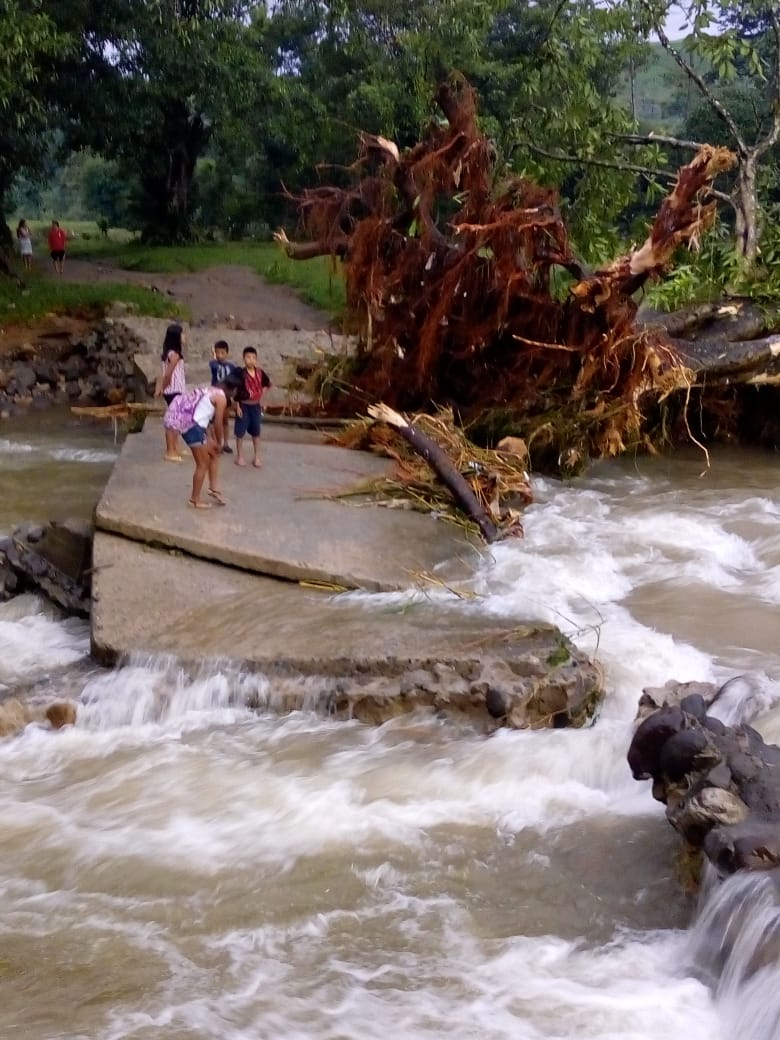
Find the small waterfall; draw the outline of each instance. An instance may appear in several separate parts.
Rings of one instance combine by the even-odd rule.
[[[713,871],[709,872],[702,895],[700,915],[690,934],[690,947],[696,966],[704,972],[713,989],[724,1023],[724,1032],[741,1040],[776,1040],[780,1034],[780,987],[777,982],[780,957],[780,873],[776,870],[762,873],[739,873],[719,883]]]

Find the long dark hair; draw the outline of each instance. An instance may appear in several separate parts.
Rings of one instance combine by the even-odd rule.
[[[238,372],[233,372],[229,373],[219,385],[225,393],[228,400],[241,400],[240,394],[244,387],[244,381],[242,375]]]
[[[180,323],[172,323],[167,327],[162,348],[161,357],[163,361],[167,360],[168,353],[172,350],[176,351],[183,359],[182,342],[183,329]]]
[[[16,231],[17,237],[21,237],[20,236],[21,229],[26,226],[26,220],[21,218],[18,224]]]

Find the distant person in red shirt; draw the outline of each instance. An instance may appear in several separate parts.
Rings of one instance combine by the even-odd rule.
[[[253,467],[261,468],[260,442],[262,419],[261,399],[265,389],[272,385],[269,377],[257,364],[257,353],[254,347],[246,347],[243,351],[244,368],[240,370],[243,378],[243,390],[237,397],[235,427],[236,450],[235,465],[245,466],[242,450],[243,439],[248,432],[252,440],[253,450]]]
[[[67,234],[61,227],[57,220],[53,220],[48,235],[48,243],[55,272],[61,275],[63,272]]]

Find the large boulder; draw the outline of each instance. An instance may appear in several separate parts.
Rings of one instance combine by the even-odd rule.
[[[758,731],[746,724],[728,726],[707,711],[729,685],[670,683],[667,687],[645,692],[638,716],[641,720],[632,738],[627,761],[636,780],[653,779],[652,796],[666,805],[666,817],[683,838],[687,853],[695,860],[704,854],[721,874],[744,870],[767,870],[780,866],[780,747],[766,744]]]

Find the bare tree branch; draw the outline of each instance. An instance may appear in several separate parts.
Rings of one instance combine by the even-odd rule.
[[[608,134],[611,138],[624,141],[634,144],[659,143],[690,150],[696,152],[703,147],[703,143],[660,134],[650,131],[648,135],[632,134]]]
[[[671,55],[677,64],[696,85],[700,92],[711,107],[728,128],[734,139],[740,157],[747,157],[748,148],[741,132],[731,114],[712,92],[702,77],[692,67],[677,49],[673,47],[661,24],[653,17],[653,27],[663,48]]]
[[[629,134],[609,134],[614,139],[621,140],[627,143],[640,145],[650,143],[659,143],[696,151],[705,146],[696,142],[665,135],[657,135],[651,132],[647,135]],[[712,196],[736,209],[736,205],[732,196],[713,187],[709,187],[709,192]],[[659,170],[658,176],[663,175]],[[666,176],[673,176],[671,173]]]
[[[772,125],[766,137],[754,147],[757,159],[762,156],[780,139],[780,16],[775,8],[770,8],[768,15],[775,40],[774,62],[773,75],[774,97],[771,102],[771,106],[773,114]]]
[[[670,171],[665,171],[644,166],[615,160],[608,160],[593,158],[586,158],[581,156],[563,153],[543,148],[529,141],[523,141],[517,143],[526,147],[529,151],[542,156],[563,162],[596,166],[626,172],[633,172],[653,177],[657,177],[672,181],[676,180],[676,175]]]

